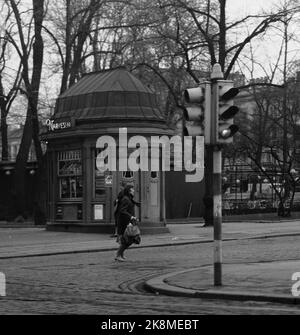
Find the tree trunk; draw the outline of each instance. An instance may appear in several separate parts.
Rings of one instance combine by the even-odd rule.
[[[254,163],[259,164],[261,166],[262,155],[262,151],[263,145],[262,146],[263,141],[261,138],[259,141],[260,145],[258,147],[256,151]],[[253,185],[252,188],[250,196],[250,200],[255,200],[255,194],[257,190],[257,180],[255,180],[252,185]],[[255,173],[259,174],[259,171],[255,171]]]
[[[221,66],[222,71],[224,72],[225,68],[226,52],[226,33],[227,29],[226,24],[226,0],[219,0],[220,6],[220,11],[219,30],[219,63]]]
[[[67,89],[67,85],[68,81],[69,71],[71,60],[71,41],[70,43],[71,37],[71,24],[70,15],[71,17],[70,10],[70,0],[66,0],[66,15],[65,42],[65,46],[66,50],[65,55],[65,61],[63,67],[63,71],[61,84],[60,93],[61,94]]]
[[[287,111],[287,66],[288,44],[288,20],[286,16],[284,22],[284,39],[285,43],[284,56],[283,81],[284,85],[283,92],[283,108],[282,112],[283,124],[283,135],[282,144],[283,160],[282,169],[283,173],[282,178],[282,185],[284,189],[284,193],[283,198],[280,202],[281,204],[280,209],[278,209],[278,216],[283,216],[283,217],[287,216],[289,211],[284,207],[284,203],[287,199],[288,187],[288,177],[287,173],[288,165],[288,136]]]
[[[7,116],[6,105],[5,101],[1,102],[1,134],[2,154],[2,161],[8,161],[9,157],[8,146],[8,135]],[[0,99],[3,100],[5,99]]]
[[[36,176],[35,183],[36,185],[34,197],[34,218],[35,224],[45,224],[45,215],[41,209],[41,202],[44,198],[43,195],[46,191],[43,187],[43,177],[44,173],[43,164],[43,154],[39,137],[38,103],[38,94],[40,86],[43,62],[43,57],[44,45],[41,33],[41,29],[44,17],[44,0],[33,0],[35,27],[35,41],[33,45],[33,52],[34,68],[32,76],[32,83],[34,98],[33,96],[32,112],[32,137],[35,149],[37,164],[38,168],[36,172]]]
[[[35,29],[35,40],[33,44],[33,70],[31,83],[33,94],[31,106],[32,126],[32,131],[33,139],[38,167],[40,167],[42,163],[42,152],[41,143],[39,139],[39,133],[38,110],[38,95],[40,86],[42,70],[43,62],[43,56],[44,46],[43,39],[41,33],[42,26],[44,15],[44,0],[33,0],[34,15]]]
[[[93,71],[99,71],[100,69],[100,62],[99,45],[98,38],[99,34],[99,30],[97,29],[96,29],[93,36],[92,45],[94,57],[93,62]],[[97,28],[98,27],[100,22],[100,16],[98,16],[97,15],[95,24]]]
[[[3,161],[7,161],[9,157],[8,156],[8,140],[7,127],[7,103],[6,98],[4,94],[4,91],[2,83],[2,77],[0,73],[0,99],[1,119],[1,125],[0,125],[2,149],[2,159]]]
[[[252,186],[252,187],[250,195],[250,200],[253,201],[255,200],[255,194],[257,191],[257,181],[253,181]]]
[[[26,184],[25,186],[26,180],[26,169],[28,157],[29,152],[32,140],[32,133],[31,110],[28,105],[26,120],[25,125],[23,130],[23,134],[18,154],[16,160],[14,179],[14,184],[12,198],[13,196],[15,206],[12,210],[13,216],[25,216],[26,202],[26,190],[25,192]]]
[[[14,211],[17,216],[26,216],[25,209],[26,211],[26,170],[29,151],[33,139],[34,142],[38,164],[40,165],[42,160],[42,151],[39,139],[38,112],[38,100],[43,62],[43,42],[41,34],[42,24],[44,16],[44,0],[32,0],[33,7],[34,29],[35,33],[33,47],[32,69],[33,67],[31,82],[29,79],[29,54],[25,44],[20,15],[16,4],[12,1],[11,1],[18,24],[19,36],[21,41],[23,54],[22,61],[23,68],[22,77],[26,90],[28,102],[26,119],[19,151],[16,160],[13,191],[12,195],[15,203]]]

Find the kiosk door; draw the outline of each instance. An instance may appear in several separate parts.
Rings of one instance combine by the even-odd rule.
[[[147,189],[148,207],[148,216],[150,221],[155,221],[153,222],[159,221],[160,215],[160,187],[159,172],[153,171],[151,171],[148,176],[148,181],[149,185]]]

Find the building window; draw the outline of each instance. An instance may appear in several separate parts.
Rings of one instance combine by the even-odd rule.
[[[153,181],[157,181],[158,179],[158,172],[156,171],[151,171],[151,180]]]
[[[82,198],[83,191],[82,172],[82,167],[81,150],[72,150],[70,151],[58,152],[58,168],[59,190],[59,195],[61,199],[67,199]]]
[[[95,197],[98,198],[103,198],[105,195],[106,194],[104,176],[104,172],[98,169],[97,166],[97,159],[98,155],[105,149],[96,149],[95,154],[95,164],[94,168],[95,172],[94,186],[95,192]],[[107,164],[107,157],[105,157],[104,164]]]
[[[128,180],[132,180],[133,178],[133,171],[123,171],[122,175],[123,179]]]

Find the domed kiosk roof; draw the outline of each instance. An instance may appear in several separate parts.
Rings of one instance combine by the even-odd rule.
[[[165,123],[165,119],[158,107],[155,94],[138,79],[124,68],[116,68],[116,69],[99,72],[95,72],[85,75],[75,84],[58,97],[56,112],[52,118],[57,119],[74,118],[78,124],[83,123],[98,122],[114,122],[118,121],[122,123],[137,121],[135,122],[144,121],[158,123]]]

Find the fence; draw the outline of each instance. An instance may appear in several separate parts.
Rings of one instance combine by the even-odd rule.
[[[240,200],[230,199],[223,199],[222,206],[223,215],[242,214],[258,213],[267,212],[276,212],[279,206],[280,200],[266,199],[251,200],[245,199]],[[300,199],[296,199],[293,203],[292,210],[295,211],[300,211]],[[284,204],[284,208],[290,208],[290,201],[291,200],[287,199]]]

